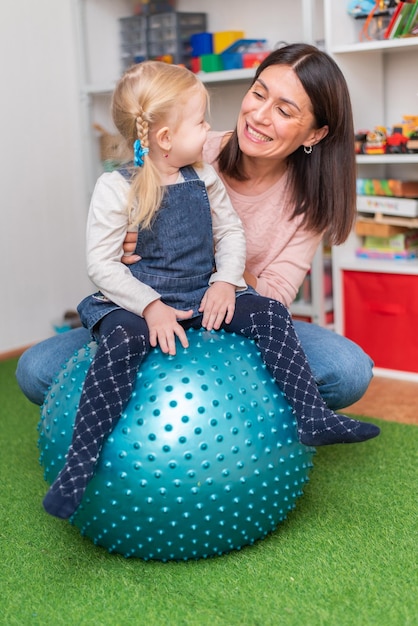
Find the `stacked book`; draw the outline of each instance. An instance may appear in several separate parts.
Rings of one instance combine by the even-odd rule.
[[[409,230],[408,232],[400,233],[387,237],[372,236],[370,235],[364,237],[362,244],[356,251],[356,256],[362,258],[376,259],[407,260],[418,258],[418,230]]]
[[[392,39],[402,37],[418,36],[418,1],[413,2],[407,1],[400,1],[397,5],[390,21],[384,34],[384,39]]]
[[[356,224],[356,233],[360,238],[361,244],[356,250],[356,256],[362,258],[376,259],[407,260],[418,258],[418,231],[417,227],[418,207],[418,181],[405,181],[393,179],[365,179],[357,178],[357,208],[359,215]]]
[[[378,178],[380,179],[362,178],[358,177],[356,181],[357,185],[357,195],[382,196],[412,198],[418,198],[418,180],[412,180],[386,179]]]

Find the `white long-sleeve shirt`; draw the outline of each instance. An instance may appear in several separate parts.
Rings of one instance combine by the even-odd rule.
[[[123,244],[127,231],[138,231],[128,221],[127,198],[129,191],[129,182],[117,171],[101,175],[96,184],[91,200],[87,224],[87,269],[89,277],[99,290],[109,299],[123,308],[141,316],[146,306],[161,296],[156,291],[133,276],[128,267],[121,263],[123,252]],[[246,255],[245,237],[242,224],[230,201],[223,184],[212,166],[203,163],[201,168],[194,167],[199,177],[205,182],[211,209],[216,270],[212,275],[209,282],[222,281],[235,285],[237,289],[246,289],[246,284],[243,277]]]

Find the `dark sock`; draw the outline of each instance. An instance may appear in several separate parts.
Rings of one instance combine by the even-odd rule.
[[[353,419],[330,411],[330,414],[324,415],[323,420],[317,420],[312,425],[312,429],[308,428],[308,424],[302,423],[298,429],[300,440],[304,445],[317,446],[329,445],[339,443],[359,443],[375,437],[379,435],[381,429],[373,424]]]
[[[89,479],[89,473],[86,469],[91,465],[94,470],[95,460],[80,465],[80,474],[78,477],[74,466],[70,465],[70,471],[66,464],[57,477],[44,498],[43,503],[44,509],[50,514],[63,519],[69,518],[79,506]],[[70,473],[74,474],[74,478],[68,478]]]
[[[65,519],[72,515],[80,503],[88,483],[92,477],[97,460],[105,438],[111,433],[127,403],[131,395],[134,381],[140,364],[147,351],[143,337],[130,337],[121,326],[117,326],[109,335],[102,337],[97,352],[86,376],[77,412],[72,441],[64,466],[51,486],[43,501],[44,509],[52,515]]]
[[[345,416],[337,414],[327,407],[319,392],[302,347],[295,332],[290,315],[286,308],[276,301],[269,301],[268,310],[261,310],[250,315],[252,323],[251,327],[242,329],[242,333],[255,339],[267,367],[289,402],[295,413],[300,441],[305,445],[318,446],[340,443],[358,443],[377,436],[381,430],[372,424],[355,420]]]

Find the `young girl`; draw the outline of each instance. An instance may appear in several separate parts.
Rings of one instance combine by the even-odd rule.
[[[188,348],[186,329],[190,327],[234,332],[255,340],[266,365],[295,412],[300,440],[307,445],[359,442],[375,437],[380,432],[376,426],[335,414],[322,400],[293,327],[289,312],[281,303],[261,296],[247,286],[243,278],[246,253],[242,225],[229,200],[224,187],[211,166],[199,163],[209,127],[205,119],[208,102],[207,91],[195,75],[184,68],[148,60],[133,67],[122,76],[113,95],[112,109],[115,125],[134,150],[134,164],[118,171],[104,174],[99,178],[92,197],[87,228],[88,275],[101,291],[82,300],[79,311],[84,325],[91,330],[99,345],[86,377],[77,413],[72,441],[64,467],[46,494],[43,504],[47,512],[62,518],[70,517],[78,506],[92,474],[105,438],[110,434],[130,398],[138,369],[151,347],[159,346],[163,353],[175,354],[176,339]],[[121,263],[122,247],[127,229],[138,231],[136,252],[142,258],[128,268]]]

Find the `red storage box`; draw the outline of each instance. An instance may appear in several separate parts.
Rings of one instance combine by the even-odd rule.
[[[243,68],[257,68],[261,63],[270,53],[270,51],[261,51],[259,52],[249,52],[243,54]]]
[[[362,347],[373,359],[376,367],[403,371],[418,372],[418,275],[349,271],[343,270],[344,325],[344,334]]]

